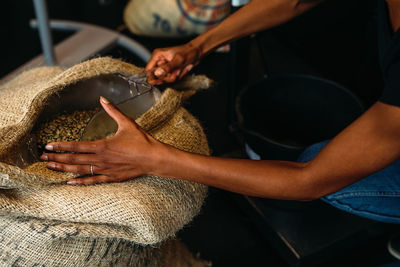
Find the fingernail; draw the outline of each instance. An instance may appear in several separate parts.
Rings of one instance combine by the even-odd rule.
[[[49,160],[48,159],[48,155],[43,154],[40,158],[45,161]]]
[[[157,76],[160,76],[165,74],[165,70],[161,68],[159,68],[153,73]]]
[[[56,165],[55,163],[49,163],[48,162],[47,167],[51,169],[55,169]]]
[[[53,150],[53,145],[48,144],[48,145],[45,146],[45,149],[49,150]]]
[[[188,70],[188,72],[192,70],[194,66],[193,64],[189,64],[187,68]]]
[[[67,184],[72,185],[76,185],[77,183],[78,182],[74,180],[71,180],[67,181]]]
[[[105,104],[109,104],[110,103],[107,99],[102,96],[100,96],[100,101]]]
[[[176,76],[179,76],[181,74],[181,70],[178,70],[176,74]]]

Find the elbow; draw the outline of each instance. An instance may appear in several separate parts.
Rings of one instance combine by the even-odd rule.
[[[297,197],[297,201],[313,201],[321,198],[329,194],[329,190],[321,181],[325,180],[320,178],[313,172],[308,164],[303,167],[301,178],[300,178],[298,184],[299,193]]]

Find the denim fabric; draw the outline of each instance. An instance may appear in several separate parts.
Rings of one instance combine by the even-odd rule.
[[[383,265],[379,266],[382,267],[400,267],[400,261],[397,261],[395,262]]]
[[[400,224],[400,159],[391,165],[335,193],[323,197],[322,200],[337,208],[350,213],[378,221],[388,223]],[[314,158],[319,152],[329,141],[325,141],[313,145],[307,148],[300,156],[298,162],[305,162]]]

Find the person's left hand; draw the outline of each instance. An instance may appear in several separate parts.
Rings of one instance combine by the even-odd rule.
[[[42,160],[48,161],[47,166],[51,170],[73,173],[91,175],[91,177],[70,179],[67,184],[80,185],[85,185],[109,182],[118,182],[142,175],[147,174],[153,174],[154,170],[153,166],[157,166],[157,160],[161,157],[167,146],[153,138],[145,132],[131,119],[123,114],[112,104],[108,102],[105,98],[101,97],[100,101],[105,111],[118,123],[118,130],[114,136],[109,138],[95,141],[59,142],[47,144],[46,149],[52,151],[56,151],[79,152],[77,153],[44,153],[41,157]]]

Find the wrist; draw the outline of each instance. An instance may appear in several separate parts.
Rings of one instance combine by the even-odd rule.
[[[188,45],[197,49],[199,57],[198,59],[200,59],[204,56],[208,54],[214,49],[216,48],[218,44],[215,44],[209,40],[211,40],[212,28],[211,30],[201,35],[200,35],[188,43]]]
[[[176,159],[176,155],[179,150],[169,145],[162,143],[158,143],[152,153],[152,157],[149,161],[150,165],[148,169],[149,171],[146,173],[163,177],[169,177],[171,172],[171,166],[175,166]]]

